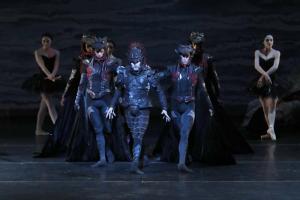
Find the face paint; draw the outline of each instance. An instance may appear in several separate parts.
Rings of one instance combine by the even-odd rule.
[[[267,35],[264,40],[264,44],[265,48],[271,49],[273,46],[274,41],[273,40],[273,36],[271,35]]]
[[[141,67],[141,62],[134,63],[132,62],[129,64],[131,64],[131,68],[135,71],[139,71]]]
[[[188,55],[180,55],[180,61],[182,65],[187,65],[188,64],[190,60],[190,56]]]

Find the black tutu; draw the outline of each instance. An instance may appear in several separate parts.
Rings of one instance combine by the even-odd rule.
[[[66,81],[62,78],[55,80],[54,82],[45,78],[45,76],[40,73],[36,73],[31,77],[24,81],[22,85],[22,89],[26,90],[30,92],[37,93],[51,93],[60,92],[64,90],[66,83]]]
[[[257,86],[257,82],[258,78],[256,78],[250,82],[249,86],[247,88],[248,92],[250,92],[250,94],[260,97],[271,97],[275,98],[278,97],[280,98],[285,96],[288,92],[292,86],[291,82],[287,81],[289,80],[284,79],[277,75],[276,74],[276,79],[274,75],[274,77],[272,77],[272,84],[269,84],[265,83],[260,87]]]
[[[251,83],[249,88],[249,92],[253,94],[254,95],[261,97],[271,97],[275,98],[278,97],[278,92],[279,84],[273,80],[272,84],[264,83],[260,86],[257,85],[257,83],[258,79],[254,79]]]

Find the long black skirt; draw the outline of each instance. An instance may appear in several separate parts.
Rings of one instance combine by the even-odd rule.
[[[95,133],[88,119],[83,105],[81,108],[76,115],[71,133],[68,144],[67,152],[66,156],[66,160],[71,162],[76,161],[95,161],[99,160],[99,155],[98,150]],[[112,122],[112,132],[108,134],[105,134],[107,149],[110,149],[114,155],[116,160],[121,161],[131,161],[131,156],[128,139],[127,133],[125,130],[125,121],[122,115],[118,115]]]

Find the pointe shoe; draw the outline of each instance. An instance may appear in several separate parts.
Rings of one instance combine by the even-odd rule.
[[[181,172],[190,173],[194,173],[192,172],[194,171],[189,168],[184,164],[178,164],[178,166],[177,166],[179,171]]]
[[[273,127],[270,127],[267,131],[267,132],[270,136],[273,141],[276,141],[276,135]]]
[[[270,139],[271,137],[269,133],[265,134],[260,136],[261,140]]]
[[[93,168],[103,167],[107,164],[106,160],[101,160],[97,162],[94,164],[90,166]]]

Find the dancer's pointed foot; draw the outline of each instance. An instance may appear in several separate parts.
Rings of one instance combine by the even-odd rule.
[[[265,134],[260,136],[261,140],[264,140],[272,138],[271,137],[269,133]]]
[[[106,160],[101,160],[97,162],[90,167],[94,168],[102,167],[106,166],[107,163]]]
[[[268,128],[267,132],[270,136],[273,141],[276,141],[276,135],[273,127],[269,127],[269,130]]]
[[[189,173],[193,173],[193,170],[189,168],[184,164],[178,164],[178,166],[177,166],[179,171],[182,172]]]

